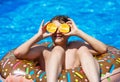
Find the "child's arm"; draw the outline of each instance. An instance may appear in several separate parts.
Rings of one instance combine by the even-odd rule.
[[[43,25],[43,20],[40,26],[40,28],[37,34],[34,35],[32,38],[18,47],[14,52],[14,55],[19,58],[25,58],[27,55],[26,54],[28,54],[32,56],[32,54],[34,54],[34,57],[36,55],[37,57],[42,51],[43,50],[43,46],[42,47],[38,47],[38,46],[32,47],[36,42],[40,41],[42,39],[49,36],[51,34],[46,33],[46,31]],[[32,47],[32,48],[31,47]]]
[[[71,28],[71,32],[70,32],[66,35],[74,35],[79,37],[85,40],[89,45],[93,47],[93,49],[100,53],[100,54],[105,53],[107,49],[107,45],[106,45],[100,41],[94,38],[82,31],[83,30],[78,29],[76,25],[72,19],[69,19],[71,20],[67,23],[69,24]]]

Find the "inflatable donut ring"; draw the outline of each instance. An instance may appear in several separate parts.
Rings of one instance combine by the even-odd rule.
[[[6,54],[4,58],[1,60],[0,65],[1,65],[0,68],[0,72],[2,77],[5,78],[9,75],[9,74],[14,75],[22,76],[28,79],[32,79],[35,82],[46,82],[46,72],[41,70],[40,67],[36,67],[36,62],[32,61],[22,60],[18,59],[14,56],[13,51],[10,51],[10,52]],[[107,53],[103,54],[102,54],[99,56],[94,57],[97,58],[98,61],[100,66],[101,77],[103,77],[107,72],[112,73],[116,68],[120,67],[120,50],[117,49],[113,47],[108,47]],[[89,82],[84,72],[83,71],[81,66],[79,67],[78,67],[74,69],[70,69],[62,70],[62,71],[58,78],[59,81],[57,82],[65,82],[63,81],[72,82]],[[42,44],[45,45],[46,47],[46,44]]]

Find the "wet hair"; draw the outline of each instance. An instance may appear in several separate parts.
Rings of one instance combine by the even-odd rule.
[[[59,21],[61,23],[65,23],[70,20],[68,18],[70,17],[63,15],[58,15],[54,17],[49,21],[52,22],[55,20]]]

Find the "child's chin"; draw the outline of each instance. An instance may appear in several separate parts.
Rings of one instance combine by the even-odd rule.
[[[56,45],[57,44],[59,44],[63,43],[63,40],[60,39],[58,40],[59,39],[55,40]]]

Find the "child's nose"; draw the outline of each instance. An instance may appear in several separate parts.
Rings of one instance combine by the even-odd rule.
[[[58,29],[57,27],[56,33],[60,33],[59,27]]]

